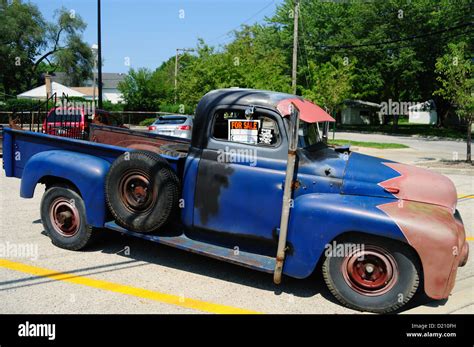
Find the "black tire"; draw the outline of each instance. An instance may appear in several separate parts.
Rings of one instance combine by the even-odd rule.
[[[386,239],[363,237],[356,237],[349,241],[339,241],[340,250],[357,249],[344,254],[327,255],[322,267],[323,276],[327,286],[336,299],[346,306],[357,310],[378,313],[388,313],[399,309],[407,303],[415,294],[419,285],[421,273],[418,259],[412,250],[402,243]],[[356,256],[363,254],[363,259]]]
[[[92,241],[91,237],[93,231],[91,226],[87,225],[85,205],[80,195],[75,191],[67,186],[61,185],[55,186],[53,185],[47,189],[43,195],[41,203],[41,218],[44,227],[53,244],[61,248],[71,250],[79,250],[84,248]]]
[[[147,233],[155,231],[166,223],[177,207],[179,198],[179,180],[174,172],[165,159],[154,153],[145,151],[134,151],[125,153],[113,162],[106,179],[106,200],[109,208],[117,224],[125,228],[136,232]]]
[[[166,144],[159,147],[159,149],[160,153],[171,156],[175,157],[184,158],[187,156],[189,149],[190,146],[187,144],[175,143],[177,144]]]

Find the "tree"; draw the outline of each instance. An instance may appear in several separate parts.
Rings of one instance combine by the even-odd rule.
[[[92,54],[87,44],[82,41],[81,35],[86,25],[78,14],[63,8],[57,11],[54,24],[45,21],[41,13],[36,6],[28,2],[2,0],[0,4],[0,60],[2,64],[0,71],[0,91],[12,97],[30,87],[40,79],[40,75],[45,72],[64,71],[68,73],[72,84],[79,85],[92,75]]]
[[[455,105],[457,114],[467,122],[467,136],[466,140],[467,148],[466,161],[472,164],[471,153],[471,141],[472,125],[474,109],[474,79],[473,75],[474,69],[467,43],[463,41],[456,44],[449,44],[447,53],[438,59],[436,63],[436,72],[440,75],[436,78],[441,84],[438,90],[435,91],[435,94],[440,95]]]
[[[347,58],[351,62],[355,61],[352,97],[377,102],[388,99],[417,102],[431,99],[437,84],[435,70],[436,58],[442,55],[446,45],[461,36],[470,37],[471,45],[474,36],[468,34],[471,20],[472,6],[470,0],[441,0],[437,2],[430,0],[342,1],[305,0],[300,3],[300,47],[298,63],[298,90],[311,88],[307,62],[313,62],[317,65],[330,61],[334,55]],[[292,15],[294,0],[285,0],[277,9],[275,15],[268,19],[268,26],[273,27],[278,38],[271,38],[275,45],[283,52],[287,66],[291,69],[291,49],[293,33],[293,20]]]
[[[284,53],[274,43],[268,28],[257,24],[252,26],[244,26],[238,31],[234,33],[235,39],[224,48],[224,55],[227,62],[227,71],[232,71],[232,78],[230,82],[231,86],[236,86],[250,88],[271,90],[283,92],[289,92],[291,83],[290,75],[286,75],[287,69]]]
[[[167,104],[174,104],[174,83],[175,63],[175,59],[176,58],[172,57],[163,63],[153,73],[152,79],[155,86],[160,105]],[[181,70],[186,62],[188,55],[180,56],[179,62]]]
[[[139,70],[130,69],[129,73],[125,76],[124,80],[119,83],[118,88],[123,95],[123,98],[126,103],[126,110],[153,111],[157,111],[159,104],[159,95],[153,80],[153,73],[149,69],[143,68],[137,69]]]
[[[0,59],[1,63],[0,76],[0,82],[4,93],[8,96],[14,96],[20,92],[24,91],[28,85],[28,81],[32,78],[33,65],[36,57],[44,45],[44,38],[46,23],[38,9],[35,5],[18,1],[8,2],[4,1],[0,3]]]
[[[61,8],[55,12],[56,23],[47,23],[46,34],[44,45],[44,49],[39,58],[35,62],[33,66],[34,72],[42,62],[47,61],[53,69],[49,72],[62,71],[67,73],[70,85],[79,86],[86,80],[92,77],[93,61],[94,57],[88,44],[82,41],[81,35],[86,26],[80,15],[71,10],[70,12],[65,8]]]
[[[185,104],[196,105],[202,96],[209,91],[227,85],[223,81],[231,79],[231,72],[225,72],[227,65],[223,58],[222,54],[215,52],[215,49],[205,44],[203,40],[200,40],[196,49],[197,56],[183,55],[188,56],[187,63],[183,64],[183,57],[180,58],[180,71],[178,77],[178,102]]]
[[[340,106],[344,100],[350,96],[352,88],[352,86],[354,63],[350,64],[339,57],[333,57],[333,59],[326,63],[317,65],[313,62],[309,62],[309,70],[311,77],[311,87],[303,90],[303,95],[310,100],[321,106],[326,108],[330,114],[334,114],[336,108]]]
[[[245,26],[234,32],[234,40],[219,50],[206,44],[203,40],[199,41],[196,51],[198,55],[187,55],[187,60],[183,60],[184,66],[181,64],[178,82],[179,101],[192,105],[196,105],[202,95],[214,89],[233,87],[264,89],[286,92],[290,92],[290,75],[286,74],[287,67],[284,53],[270,40],[273,29],[258,25]]]

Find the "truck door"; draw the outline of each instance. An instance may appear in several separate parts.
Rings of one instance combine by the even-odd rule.
[[[245,107],[216,109],[208,130],[209,139],[207,148],[203,150],[198,170],[194,209],[194,225],[193,232],[198,236],[234,247],[249,250],[256,248],[261,252],[274,255],[277,243],[277,229],[280,223],[282,200],[282,185],[284,180],[288,146],[287,137],[282,117],[275,112],[263,109],[253,108],[253,114],[246,114]]]

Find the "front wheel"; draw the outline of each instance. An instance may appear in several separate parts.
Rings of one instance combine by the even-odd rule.
[[[322,268],[323,276],[329,290],[343,305],[358,310],[379,313],[386,313],[394,311],[405,305],[413,296],[416,292],[419,284],[420,273],[417,258],[407,246],[391,240],[366,238],[356,238],[350,241],[332,244],[336,246],[329,250]]]
[[[70,188],[63,186],[54,186],[47,189],[42,198],[41,205],[41,218],[44,227],[53,244],[61,248],[71,250],[79,250],[85,247],[90,242],[93,228],[87,225],[86,218],[85,205],[80,195]]]

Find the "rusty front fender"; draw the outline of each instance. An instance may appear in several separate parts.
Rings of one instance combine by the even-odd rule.
[[[424,289],[427,296],[434,299],[443,299],[448,297],[454,285],[457,269],[467,258],[468,249],[466,244],[464,227],[461,221],[457,220],[450,209],[442,206],[410,201],[401,200],[377,206],[383,211],[398,225],[408,242],[418,254],[423,268],[424,280]]]

